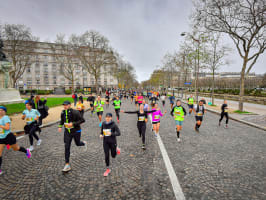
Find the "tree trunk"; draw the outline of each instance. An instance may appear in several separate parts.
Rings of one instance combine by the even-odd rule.
[[[96,90],[96,94],[99,95],[99,91],[98,82],[98,78],[99,77],[95,76],[95,82],[96,80],[95,84]]]
[[[247,63],[247,62],[245,59],[244,61],[241,73],[240,83],[240,87],[239,100],[239,110],[242,111],[243,111],[243,99],[244,95],[245,83],[245,71]]]
[[[213,75],[212,80],[213,78],[212,83],[212,92],[211,96],[212,100],[212,105],[214,105],[214,90],[215,84],[214,80],[215,82],[214,72],[213,70]]]

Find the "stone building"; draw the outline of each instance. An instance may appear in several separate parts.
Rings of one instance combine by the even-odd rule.
[[[61,67],[62,63],[59,62],[55,55],[53,50],[51,49],[51,45],[57,45],[53,43],[41,42],[37,42],[35,50],[31,54],[31,63],[26,69],[22,76],[18,80],[16,84],[16,88],[21,90],[26,89],[52,90],[59,87],[62,87],[66,89],[71,89],[73,83],[70,81],[63,75]],[[74,89],[81,89],[84,87],[95,87],[95,80],[93,76],[86,71],[79,60],[80,59],[76,59],[74,74],[76,78],[74,82]],[[118,82],[116,78],[112,74],[108,69],[112,66],[105,66],[100,70],[102,71],[101,75],[98,80],[99,86],[105,88],[112,88],[118,86]],[[5,42],[4,51],[7,56],[7,59],[11,61],[10,47],[7,42]]]

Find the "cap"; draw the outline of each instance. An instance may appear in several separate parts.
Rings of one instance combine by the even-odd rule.
[[[107,112],[106,117],[112,117],[112,113],[108,113]]]
[[[4,110],[6,113],[7,111],[6,107],[2,106],[0,106],[0,109]]]
[[[69,101],[64,101],[62,105],[70,105],[72,103]]]

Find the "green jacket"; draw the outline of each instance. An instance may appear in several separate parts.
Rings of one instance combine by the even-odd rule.
[[[183,121],[184,119],[184,115],[186,115],[186,111],[184,107],[180,106],[174,106],[171,112],[171,115],[175,117],[175,120],[179,121]]]
[[[114,100],[113,103],[115,109],[120,109],[121,105],[121,100]]]
[[[94,103],[94,107],[96,107],[96,112],[99,112],[104,111],[103,104],[104,106],[104,101],[101,100],[101,101],[96,100]]]

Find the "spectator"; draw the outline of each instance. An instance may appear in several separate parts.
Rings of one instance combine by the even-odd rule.
[[[37,104],[37,109],[41,115],[39,118],[38,123],[39,126],[43,125],[42,124],[43,119],[45,119],[48,115],[48,111],[47,107],[48,109],[47,105],[46,107],[47,99],[46,97],[44,101],[43,102],[38,94],[35,98],[36,106]]]

